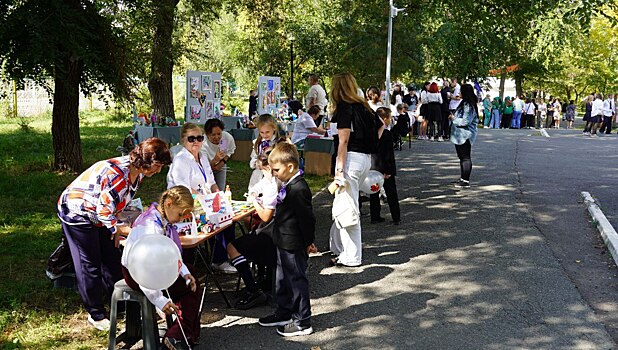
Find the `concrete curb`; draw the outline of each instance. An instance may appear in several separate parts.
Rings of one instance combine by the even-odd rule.
[[[541,135],[548,138],[550,137],[545,128],[541,128],[540,131]]]
[[[605,216],[593,197],[591,196],[589,192],[581,192],[582,196],[595,225],[600,232],[602,237],[616,264],[618,264],[618,234]]]

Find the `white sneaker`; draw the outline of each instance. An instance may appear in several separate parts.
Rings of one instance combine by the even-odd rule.
[[[438,139],[438,142],[444,142],[444,140],[442,136],[441,135]]]
[[[110,321],[106,318],[96,321],[89,315],[88,318],[88,322],[94,327],[98,330],[103,331],[109,331],[110,327]]]
[[[435,137],[433,135],[430,139],[431,142],[435,141]]]
[[[226,261],[220,264],[214,264],[213,262],[212,266],[213,270],[221,272],[225,274],[233,274],[238,272],[236,268],[231,265],[228,261]]]

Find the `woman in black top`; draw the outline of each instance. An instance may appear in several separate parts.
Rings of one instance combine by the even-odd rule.
[[[333,76],[331,87],[331,105],[332,121],[337,123],[339,139],[335,173],[335,182],[340,186],[345,186],[346,191],[354,201],[354,205],[358,211],[359,185],[366,178],[371,166],[371,154],[377,152],[377,128],[383,126],[372,111],[366,101],[357,94],[358,86],[354,77],[349,72]],[[362,261],[361,242],[361,230],[360,221],[358,224],[339,229],[334,222],[330,232],[330,249],[339,258],[333,259],[332,264],[347,266],[360,266]]]

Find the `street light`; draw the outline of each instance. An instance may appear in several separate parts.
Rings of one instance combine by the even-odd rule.
[[[290,33],[289,35],[288,33],[288,39],[290,42],[290,63],[291,83],[291,90],[289,98],[289,100],[293,100],[294,98],[294,78],[293,57],[293,43],[295,39],[294,35]]]
[[[397,16],[398,13],[406,10],[402,8],[402,9],[394,7],[393,0],[390,0],[389,7],[389,13],[388,36],[387,52],[386,69],[386,102],[390,104],[390,93],[391,59],[392,33],[392,24],[393,18]]]

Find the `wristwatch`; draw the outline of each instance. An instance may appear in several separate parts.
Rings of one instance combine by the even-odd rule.
[[[336,172],[339,173],[343,173],[344,171],[344,169],[342,168],[336,168]]]

